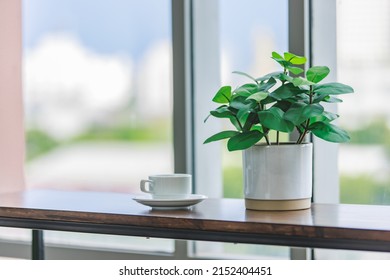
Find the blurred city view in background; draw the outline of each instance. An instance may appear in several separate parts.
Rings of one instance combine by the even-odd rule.
[[[25,105],[25,119],[27,152],[26,159],[26,184],[28,188],[48,188],[64,190],[99,191],[110,191],[139,194],[139,181],[153,173],[173,173],[172,116],[172,72],[171,15],[170,0],[150,0],[138,1],[116,0],[109,1],[77,0],[23,0],[23,86]],[[156,252],[174,252],[174,240],[86,234],[49,231],[44,233],[46,244],[89,247],[95,250],[138,250]],[[13,239],[29,240],[29,232],[4,231],[3,236],[7,234]]]
[[[24,77],[24,89],[27,139],[27,183],[29,187],[130,192],[137,193],[139,181],[151,173],[173,173],[172,124],[172,65],[170,4],[169,0],[125,1],[57,1],[35,0],[23,1]]]
[[[173,172],[172,123],[172,61],[170,0],[126,1],[60,1],[34,0],[23,1],[24,81],[27,145],[27,183],[29,187],[137,192],[139,180],[153,173]],[[351,143],[340,145],[339,153],[340,185],[340,200],[345,203],[382,204],[390,203],[389,155],[390,149],[389,111],[387,105],[390,85],[387,76],[390,70],[390,15],[390,3],[385,0],[375,0],[378,5],[371,5],[364,1],[338,0],[338,80],[354,86],[356,94],[344,97],[345,102],[339,104],[340,124],[351,133]],[[220,0],[221,62],[222,84],[237,84],[246,79],[231,73],[236,70],[245,71],[256,77],[278,68],[269,57],[272,50],[282,52],[288,49],[287,1]],[[229,197],[242,197],[241,153],[227,153],[225,147],[223,151],[224,179],[224,196]],[[257,12],[264,9],[268,11],[260,17]]]
[[[390,34],[390,1],[378,0],[368,2],[363,0],[339,0],[337,6],[338,10],[337,23],[338,77],[340,81],[352,85],[355,90],[355,94],[343,97],[344,102],[340,104],[338,109],[341,116],[340,123],[351,134],[351,141],[347,144],[340,145],[339,154],[340,180],[340,200],[344,203],[369,204],[383,204],[390,205],[390,111],[388,105],[390,101]]]

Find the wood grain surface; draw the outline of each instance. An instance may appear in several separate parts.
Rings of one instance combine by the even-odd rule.
[[[207,199],[188,210],[153,210],[134,201],[131,194],[88,192],[71,192],[51,190],[32,190],[23,192],[8,194],[0,196],[0,220],[10,218],[22,221],[26,219],[38,221],[102,225],[111,225],[127,227],[140,227],[153,229],[182,230],[191,230],[201,232],[215,232],[239,234],[259,234],[295,237],[359,241],[390,242],[390,206],[347,205],[337,204],[313,204],[311,209],[295,211],[253,211],[245,209],[243,199]],[[390,251],[390,247],[384,250]]]

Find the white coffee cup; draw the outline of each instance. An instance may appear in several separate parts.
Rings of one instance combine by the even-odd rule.
[[[150,193],[154,199],[178,199],[187,198],[191,194],[192,190],[192,182],[190,174],[163,174],[159,175],[154,175],[148,176],[149,180],[141,180],[140,185],[141,191],[146,193]]]

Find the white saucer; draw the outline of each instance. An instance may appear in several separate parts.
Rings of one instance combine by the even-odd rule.
[[[207,198],[205,195],[201,195],[193,194],[188,197],[189,198],[177,199],[154,199],[149,196],[139,196],[132,199],[141,204],[152,207],[153,209],[166,210],[180,209],[187,208],[196,204],[202,201]]]

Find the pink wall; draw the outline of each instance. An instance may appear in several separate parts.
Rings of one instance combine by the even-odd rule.
[[[24,149],[23,106],[22,96],[21,73],[21,56],[22,52],[21,45],[21,0],[0,0],[0,192],[18,190],[24,188],[24,177],[23,173],[24,159]]]

